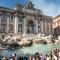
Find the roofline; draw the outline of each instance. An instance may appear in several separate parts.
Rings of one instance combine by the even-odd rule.
[[[52,19],[55,19],[59,17],[60,17],[60,15],[57,16]]]
[[[14,10],[11,8],[0,6],[0,8],[9,9],[10,10]]]
[[[54,18],[52,16],[42,15],[50,18]]]

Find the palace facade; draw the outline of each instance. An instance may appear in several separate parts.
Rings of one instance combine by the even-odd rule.
[[[54,18],[53,19],[53,27],[54,35],[58,36],[59,34],[60,36],[60,15],[59,15]]]
[[[30,2],[25,6],[22,6],[18,4],[16,6],[14,9],[12,9],[4,7],[0,7],[0,35],[3,39],[5,35],[9,35],[20,34],[20,35],[25,33],[28,34],[34,34],[39,33],[47,35],[51,35],[53,30],[52,25],[52,17],[44,15],[43,16],[43,12],[41,10],[34,8],[33,4]]]

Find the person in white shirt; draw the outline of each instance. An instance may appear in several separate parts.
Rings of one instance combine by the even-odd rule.
[[[46,60],[51,60],[51,59],[49,55],[47,55]]]
[[[54,54],[53,56],[53,60],[57,60],[57,58]]]
[[[58,53],[59,57],[59,60],[60,60],[60,49]]]

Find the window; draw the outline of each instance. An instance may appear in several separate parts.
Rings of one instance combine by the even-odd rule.
[[[5,14],[2,15],[2,20],[7,19],[7,15]]]
[[[22,32],[22,24],[19,24],[18,27],[18,32]]]
[[[4,39],[4,37],[6,36],[2,35],[2,39]]]
[[[9,24],[9,32],[13,32],[13,24]]]
[[[1,32],[6,32],[6,24],[1,24]]]
[[[11,15],[11,20],[13,20],[13,15]]]
[[[19,19],[19,22],[22,22],[22,19]]]
[[[19,22],[22,22],[23,18],[22,16],[19,16]]]
[[[38,32],[41,32],[41,29],[39,25],[38,28]]]

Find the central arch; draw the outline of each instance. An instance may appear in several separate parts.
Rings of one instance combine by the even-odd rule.
[[[33,20],[28,20],[27,23],[27,33],[34,33],[34,24]]]

